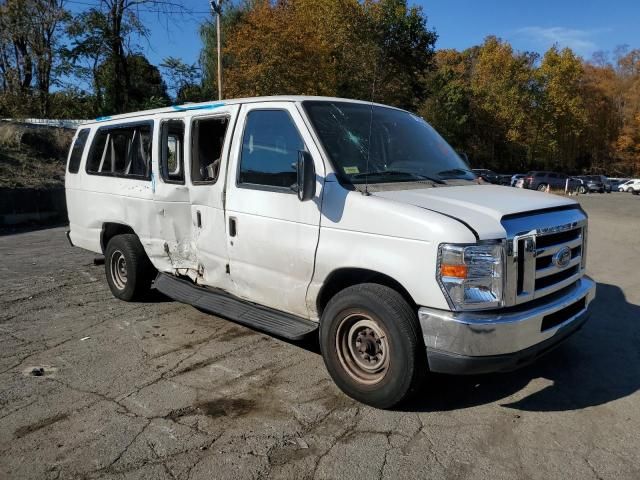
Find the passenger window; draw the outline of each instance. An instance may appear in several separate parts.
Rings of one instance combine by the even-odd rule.
[[[193,184],[211,183],[215,183],[218,177],[221,163],[222,150],[229,121],[227,117],[197,119],[193,121],[191,139],[191,179]]]
[[[82,156],[85,146],[90,130],[88,129],[83,129],[79,131],[79,132],[73,145],[69,161],[68,172],[74,174],[78,172]]]
[[[306,148],[288,112],[281,110],[254,110],[248,114],[243,139],[238,180],[238,184],[245,184],[265,186],[293,192],[291,188],[297,182],[296,166],[299,151]]]
[[[184,150],[183,146],[184,136],[184,123],[179,120],[166,121],[162,123],[161,166],[161,173],[163,180],[167,183],[173,183],[184,184]]]
[[[152,137],[150,124],[139,124],[114,127],[107,127],[99,129],[94,138],[89,155],[86,169],[88,173],[93,174],[150,179],[151,165],[151,141]]]

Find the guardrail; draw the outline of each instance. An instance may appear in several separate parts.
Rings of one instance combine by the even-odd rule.
[[[91,120],[79,119],[50,119],[28,118],[4,118],[0,120],[11,122],[24,123],[34,125],[39,125],[46,126],[67,128],[74,129],[80,125],[84,123],[89,122]]]

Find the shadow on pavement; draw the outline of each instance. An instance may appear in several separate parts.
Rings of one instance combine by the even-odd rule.
[[[532,394],[508,403],[502,403],[504,407],[525,411],[559,411],[576,410],[607,403],[634,394],[640,387],[640,306],[628,303],[621,289],[613,285],[598,283],[596,298],[590,306],[591,317],[581,330],[556,349],[533,364],[517,371],[503,374],[463,377],[439,375],[430,377],[423,388],[410,403],[406,404],[401,410],[414,411],[444,411],[470,407],[495,402],[516,395],[534,379],[547,379],[551,384]]]

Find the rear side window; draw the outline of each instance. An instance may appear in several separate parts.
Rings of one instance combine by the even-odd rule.
[[[244,131],[238,184],[250,184],[246,187],[259,186],[280,189],[292,192],[291,188],[297,181],[296,166],[299,151],[306,149],[303,141],[288,112],[281,110],[255,110],[248,114]]]
[[[94,137],[88,159],[86,169],[88,173],[92,174],[134,178],[150,180],[151,163],[152,127],[150,123],[143,124],[132,124],[114,127],[108,127],[100,128]]]
[[[89,136],[90,130],[88,129],[83,129],[79,131],[71,151],[68,168],[69,173],[73,173],[74,174],[78,172],[88,136]]]
[[[180,120],[171,120],[162,123],[161,163],[160,168],[163,180],[167,183],[173,183],[184,184],[185,177],[184,174],[184,123]]]

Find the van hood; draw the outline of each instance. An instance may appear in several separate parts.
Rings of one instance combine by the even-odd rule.
[[[506,215],[571,205],[576,205],[575,201],[556,195],[529,190],[510,187],[491,185],[469,185],[465,186],[437,187],[419,189],[392,190],[372,192],[373,195],[395,201],[409,204],[437,212],[458,219],[466,224],[477,233],[480,240],[505,238],[506,233],[501,223],[501,219]]]

